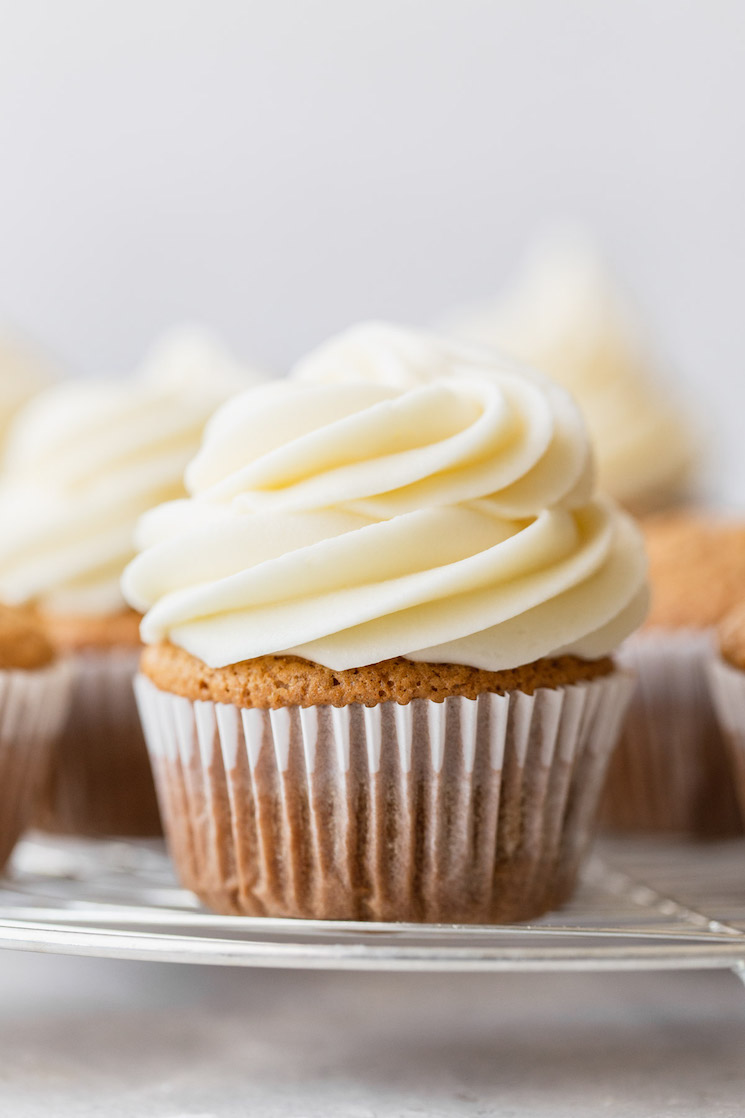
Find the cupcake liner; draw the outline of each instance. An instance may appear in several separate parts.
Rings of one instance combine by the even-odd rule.
[[[715,710],[724,739],[730,751],[735,792],[738,797],[742,819],[745,824],[745,673],[729,664],[719,657],[712,657],[708,667],[708,676]]]
[[[415,700],[407,705],[250,709],[183,698],[160,690],[140,675],[135,686],[171,850],[183,882],[210,907],[223,913],[328,919],[484,923],[528,919],[561,904],[569,895],[590,836],[607,764],[634,683],[626,674],[618,672],[591,682],[510,695],[483,694],[477,699]]]
[[[710,837],[739,833],[743,829],[733,791],[728,753],[715,716],[707,680],[707,669],[714,656],[712,630],[658,630],[639,633],[624,644],[616,659],[636,673],[638,680],[619,745],[610,765],[607,786],[601,811],[601,822],[610,828],[621,830],[684,832]]]
[[[0,670],[0,869],[4,866],[19,837],[29,824],[50,757],[53,744],[66,715],[70,695],[71,673],[67,662],[61,661],[47,668],[28,670]]]
[[[139,649],[103,649],[78,652],[66,657],[73,675],[72,699],[68,717],[57,740],[34,820],[35,827],[55,833],[100,836],[153,836],[162,833],[152,774],[131,684],[139,662]]]

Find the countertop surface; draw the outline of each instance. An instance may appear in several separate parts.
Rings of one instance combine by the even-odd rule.
[[[417,1116],[625,1116],[741,1118],[745,1103],[745,986],[730,972],[645,974],[455,976],[294,973],[119,962],[0,952],[0,1113],[18,1118],[245,1118],[336,1118],[413,1118]]]

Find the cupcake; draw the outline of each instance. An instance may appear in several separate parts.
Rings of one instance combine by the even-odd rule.
[[[54,374],[48,363],[27,344],[10,331],[0,329],[0,444],[3,442],[14,417],[33,395],[45,388],[52,382]]]
[[[54,649],[35,616],[26,611],[0,606],[0,869],[4,867],[19,837],[30,822],[55,738],[65,718],[69,696],[70,673],[67,664],[57,659]]]
[[[738,798],[742,819],[745,824],[745,598],[743,601],[726,615],[718,627],[716,640],[717,654],[709,663],[709,678],[714,706],[721,732],[730,752],[735,792]]]
[[[139,618],[125,603],[119,586],[122,571],[134,553],[133,532],[139,515],[154,505],[182,494],[183,469],[198,447],[205,420],[226,397],[248,383],[242,371],[218,346],[200,333],[186,331],[169,338],[130,380],[70,380],[37,396],[19,415],[9,435],[5,471],[0,484],[0,506],[4,528],[0,546],[0,597],[7,603],[34,608],[74,670],[73,698],[68,719],[61,732],[40,802],[37,825],[52,831],[89,835],[149,835],[159,833],[160,824],[150,768],[132,692],[132,678],[140,653]]]
[[[511,288],[490,306],[452,313],[447,324],[454,334],[470,341],[496,346],[538,367],[569,389],[584,412],[597,454],[600,486],[637,515],[661,510],[690,500],[695,453],[690,425],[657,375],[660,362],[623,293],[618,290],[604,262],[588,235],[579,229],[560,228],[546,234],[528,254]]]
[[[707,668],[713,656],[715,626],[745,594],[745,527],[733,521],[703,513],[679,512],[649,518],[644,529],[650,561],[651,609],[645,628],[624,646],[620,659],[638,673],[639,681],[619,747],[611,763],[602,819],[615,829],[686,832],[706,836],[727,835],[741,830],[727,751],[715,717],[707,682]]]
[[[593,496],[590,446],[578,410],[563,389],[518,367],[417,334],[441,375],[431,383],[403,389],[370,382],[295,378],[247,392],[223,406],[208,426],[202,449],[186,473],[189,497],[146,514],[138,530],[141,552],[124,573],[124,596],[143,617],[144,654],[136,688],[171,850],[184,884],[218,912],[286,917],[479,923],[528,919],[561,904],[570,894],[591,830],[608,760],[632,684],[614,665],[610,653],[641,621],[646,607],[645,560],[637,528],[610,500]],[[385,351],[369,357],[385,365]]]

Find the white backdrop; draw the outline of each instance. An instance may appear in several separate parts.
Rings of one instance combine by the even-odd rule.
[[[743,104],[745,97],[745,5],[739,0],[100,0],[0,0],[0,317],[18,322],[58,352],[71,368],[91,371],[129,366],[157,330],[182,318],[205,318],[241,352],[280,367],[324,336],[360,317],[379,316],[426,323],[452,304],[489,294],[509,272],[534,224],[555,215],[587,218],[648,312],[663,347],[713,430],[721,424],[720,466],[745,464],[740,435],[745,404],[745,258]],[[739,497],[737,470],[725,469],[727,497]]]

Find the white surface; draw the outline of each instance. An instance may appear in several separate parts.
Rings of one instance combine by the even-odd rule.
[[[741,1118],[745,1086],[745,988],[732,974],[452,977],[294,975],[0,954],[0,1111],[15,1118],[255,1118],[385,1118],[507,1116],[539,1118],[641,1118]]]
[[[745,6],[738,0],[630,0],[613,4],[587,0],[320,0],[132,0],[122,5],[93,0],[0,0],[0,245],[0,311],[35,331],[76,368],[125,368],[159,328],[185,316],[204,316],[246,353],[283,364],[335,330],[361,317],[382,316],[423,323],[453,304],[490,294],[506,276],[537,220],[564,213],[588,219],[639,297],[694,398],[705,390],[702,419],[726,435],[722,462],[741,462],[740,415],[745,400],[743,292],[745,288],[745,147],[739,141],[745,92]],[[739,496],[739,480],[730,476],[727,495]]]

